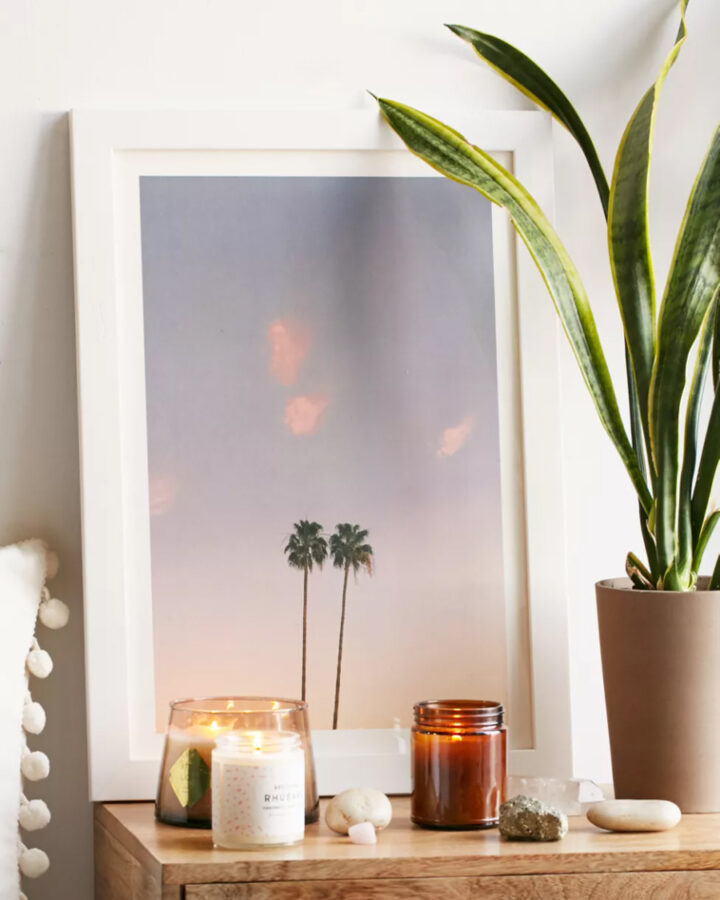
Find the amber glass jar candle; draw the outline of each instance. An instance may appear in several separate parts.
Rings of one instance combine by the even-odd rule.
[[[412,735],[412,764],[413,784],[411,817],[414,823],[426,827],[456,829],[486,828],[497,825],[500,805],[504,799],[506,768],[506,734],[503,705],[494,701],[441,700],[421,702],[415,705]]]

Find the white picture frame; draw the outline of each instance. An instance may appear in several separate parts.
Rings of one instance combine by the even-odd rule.
[[[145,800],[155,795],[162,738],[154,730],[152,616],[143,350],[139,195],[137,179],[143,174],[289,174],[432,175],[427,167],[411,155],[370,106],[364,110],[267,112],[125,112],[73,111],[71,125],[81,461],[87,693],[91,799],[96,800]],[[502,209],[493,208],[493,229],[509,705],[521,736],[509,754],[510,773],[570,777],[572,770],[557,343],[559,331],[550,299],[525,249],[519,243]],[[551,118],[543,112],[493,111],[472,114],[434,108],[430,111],[457,127],[509,166],[551,216],[553,205]],[[313,732],[321,795],[366,783],[395,794],[410,790],[407,730]]]

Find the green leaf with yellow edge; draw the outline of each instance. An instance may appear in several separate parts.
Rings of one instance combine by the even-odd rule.
[[[210,785],[210,771],[208,765],[198,751],[194,748],[187,748],[173,764],[169,771],[169,781],[180,804],[184,808],[192,807],[203,798]]]
[[[581,118],[565,94],[540,66],[524,53],[500,38],[465,26],[448,24],[449,30],[471,45],[479,57],[522,93],[542,108],[550,112],[574,137],[584,154],[594,178],[604,211],[607,214],[609,190],[606,176],[592,140]]]
[[[657,508],[656,535],[659,563],[663,571],[675,561],[676,554],[679,458],[679,416],[686,375],[688,356],[720,283],[720,127],[714,134],[689,199],[677,242],[659,315],[656,355],[650,387],[650,427],[653,457],[657,476],[656,490]],[[710,490],[706,475],[717,466],[717,439],[707,433],[692,502],[693,535],[697,536],[705,517]],[[689,572],[676,570],[681,584],[688,581]]]
[[[665,79],[686,38],[685,15],[687,0],[683,0],[681,7],[681,22],[675,43],[653,84],[644,95],[635,110],[622,137],[617,153],[611,185],[608,212],[608,241],[612,274],[626,337],[626,343],[631,359],[645,439],[650,446],[649,421],[649,390],[655,354],[655,287],[649,239],[648,200],[651,152],[658,97]]]
[[[513,225],[527,247],[546,284],[603,425],[616,447],[636,489],[642,507],[646,515],[650,512],[652,499],[624,426],[588,299],[576,268],[552,227],[531,195],[513,176],[490,156],[467,141],[462,135],[435,119],[406,105],[380,98],[378,103],[383,116],[409,149],[446,177],[473,188],[509,213]]]

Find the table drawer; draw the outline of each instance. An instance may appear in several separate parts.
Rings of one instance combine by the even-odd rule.
[[[242,884],[222,884],[188,885],[185,891],[186,900],[432,900],[550,900],[717,900],[720,896],[720,872],[697,871],[693,872],[640,872],[630,873],[465,877],[410,879],[393,879],[274,882]]]

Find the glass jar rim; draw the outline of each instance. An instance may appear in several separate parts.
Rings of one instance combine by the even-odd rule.
[[[198,698],[185,698],[172,700],[169,705],[172,711],[185,712],[192,712],[211,715],[231,715],[265,713],[289,713],[305,711],[307,707],[307,701],[271,697],[227,695]],[[220,704],[225,704],[224,709]]]
[[[446,699],[448,700],[425,700],[414,705],[414,715],[415,723],[417,727],[451,732],[458,729],[478,730],[478,731],[502,727],[504,719],[504,708],[502,703],[492,700]]]

